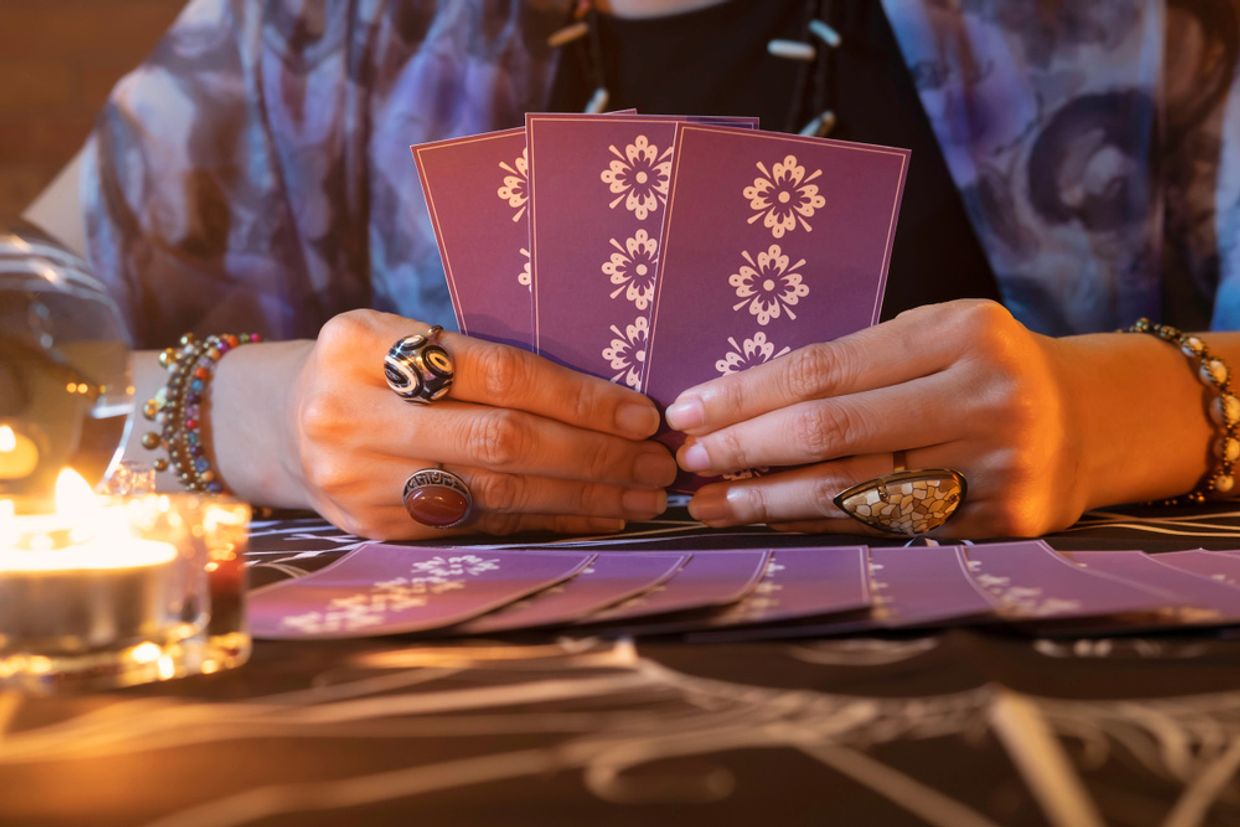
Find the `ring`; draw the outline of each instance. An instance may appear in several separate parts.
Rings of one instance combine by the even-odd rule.
[[[850,517],[886,533],[908,536],[917,536],[937,529],[949,520],[964,500],[967,492],[967,480],[959,471],[948,468],[905,470],[901,456],[897,455],[894,473],[877,477],[850,487],[836,496],[833,502]]]
[[[429,404],[441,398],[447,394],[454,380],[454,364],[446,350],[434,342],[442,331],[442,326],[434,325],[424,334],[415,334],[403,337],[391,346],[384,360],[384,373],[388,385],[397,395],[408,402],[420,404]]]
[[[402,497],[404,507],[414,521],[429,527],[445,529],[459,526],[467,522],[472,513],[473,499],[469,488],[458,475],[440,468],[426,468],[415,472],[405,481]]]

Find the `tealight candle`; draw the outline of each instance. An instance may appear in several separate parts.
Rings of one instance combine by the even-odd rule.
[[[180,667],[170,653],[198,632],[184,609],[192,603],[195,587],[192,557],[183,554],[174,537],[138,537],[131,531],[132,509],[125,503],[106,505],[98,500],[83,479],[66,470],[58,481],[55,514],[17,514],[13,502],[0,501],[0,680],[39,689],[76,682],[77,677],[90,682],[118,685],[174,676]]]

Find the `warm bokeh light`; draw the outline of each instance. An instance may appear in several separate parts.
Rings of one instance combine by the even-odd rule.
[[[12,453],[17,447],[17,441],[16,434],[12,427],[8,425],[0,425],[0,453]]]

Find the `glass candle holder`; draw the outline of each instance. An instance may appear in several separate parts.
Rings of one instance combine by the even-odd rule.
[[[36,692],[110,688],[211,672],[242,665],[249,657],[250,639],[244,625],[244,548],[249,519],[249,506],[231,501],[183,495],[94,498],[87,487],[80,506],[49,515],[14,515],[13,505],[0,500],[0,548],[0,685]]]

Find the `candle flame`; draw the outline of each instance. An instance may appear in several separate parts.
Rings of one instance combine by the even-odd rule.
[[[89,484],[83,477],[71,468],[65,467],[59,472],[55,487],[55,498],[57,513],[83,515],[98,509],[99,503]]]
[[[14,429],[8,425],[0,425],[0,453],[9,453],[15,451],[17,447],[17,438]]]

